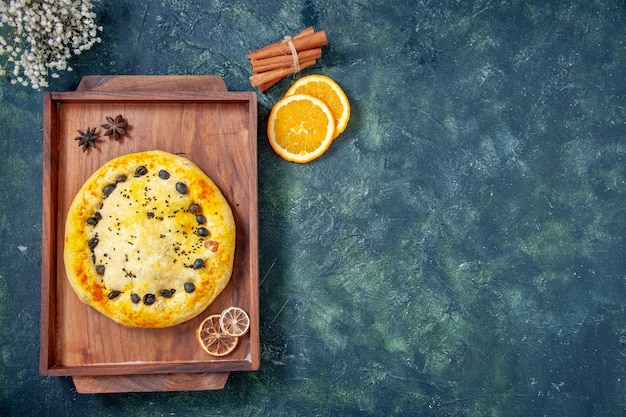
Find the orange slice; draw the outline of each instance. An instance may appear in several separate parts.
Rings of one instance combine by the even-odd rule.
[[[202,321],[196,332],[196,337],[200,345],[206,353],[215,356],[224,356],[232,352],[237,347],[239,337],[228,335],[221,331],[221,328],[219,323],[221,315],[216,313],[215,315],[211,315]]]
[[[345,130],[350,118],[350,105],[347,97],[341,87],[332,79],[326,75],[312,74],[299,79],[286,91],[285,96],[297,94],[306,94],[321,99],[331,110],[335,119],[336,124],[334,137],[336,137]]]
[[[334,116],[328,106],[320,99],[305,94],[295,94],[283,98],[276,103],[270,113],[267,130],[269,142],[275,152],[286,160],[299,163],[306,163],[319,157],[326,151],[333,141],[335,128]]]
[[[250,326],[250,319],[247,313],[242,309],[236,306],[232,306],[225,309],[221,314],[219,322],[220,327],[225,334],[238,337],[245,335],[248,331]]]

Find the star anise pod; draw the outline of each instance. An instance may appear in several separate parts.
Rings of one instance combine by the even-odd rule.
[[[123,117],[120,113],[114,119],[108,116],[106,117],[107,123],[100,126],[106,130],[104,135],[111,137],[115,140],[117,140],[122,136],[126,134],[127,121]]]
[[[74,139],[80,141],[78,145],[83,147],[83,153],[90,147],[95,147],[95,141],[99,139],[101,136],[95,133],[96,128],[94,127],[93,129],[87,128],[86,132],[82,131],[83,130],[78,130],[79,136]]]

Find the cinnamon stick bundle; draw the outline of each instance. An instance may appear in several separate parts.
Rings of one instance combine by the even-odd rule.
[[[327,45],[325,30],[315,31],[313,27],[308,27],[294,36],[287,36],[281,41],[273,43],[262,48],[251,52],[247,55],[253,71],[250,81],[253,87],[257,87],[261,91],[265,91],[283,78],[315,64],[317,59],[322,56],[322,46]]]

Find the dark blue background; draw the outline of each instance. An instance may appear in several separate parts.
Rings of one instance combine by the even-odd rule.
[[[41,254],[42,93],[0,79],[0,338],[0,416],[48,415],[53,416],[295,416],[617,416],[626,414],[626,268],[624,262],[626,222],[626,46],[626,4],[622,1],[539,2],[533,1],[273,1],[148,1],[112,0],[95,5],[103,41],[71,62],[74,69],[53,82],[50,91],[74,90],[82,76],[96,74],[209,74],[222,76],[231,91],[252,91],[247,53],[310,25],[326,31],[329,42],[319,63],[303,72],[330,75],[345,89],[353,108],[349,126],[322,158],[304,166],[283,161],[269,148],[265,132],[268,111],[298,76],[290,77],[258,97],[261,333],[261,369],[255,373],[232,373],[224,390],[211,392],[92,395],[77,394],[70,378],[43,378],[38,375]]]

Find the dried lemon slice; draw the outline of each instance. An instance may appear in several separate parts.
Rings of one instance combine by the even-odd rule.
[[[247,313],[242,309],[235,306],[230,306],[224,310],[221,314],[219,322],[220,327],[225,334],[238,337],[245,335],[248,331],[250,326],[250,319]]]
[[[202,321],[196,332],[196,337],[200,345],[205,352],[214,356],[224,356],[232,352],[237,346],[239,338],[235,336],[230,336],[222,331],[219,323],[221,315],[219,314],[215,314],[209,316]]]

